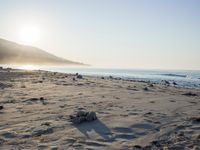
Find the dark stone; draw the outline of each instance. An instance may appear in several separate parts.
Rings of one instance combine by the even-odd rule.
[[[85,84],[81,83],[78,83],[77,86],[83,86]]]
[[[184,136],[184,132],[180,132],[179,134],[178,132],[178,136]]]
[[[80,111],[77,112],[76,115],[70,115],[69,117],[71,122],[75,124],[79,124],[85,122],[89,122],[97,119],[96,113],[94,112],[89,112],[80,110]]]
[[[190,119],[194,122],[200,123],[200,117],[193,117]]]
[[[78,80],[79,79],[82,79],[84,77],[81,75],[77,75]]]
[[[78,111],[76,115],[76,117],[86,116],[87,114],[87,112],[83,111]]]
[[[0,82],[0,88],[2,89],[12,87],[12,85],[10,84],[5,84]]]
[[[41,128],[33,130],[32,135],[33,136],[41,136],[41,135],[53,133],[53,129],[51,128]]]
[[[146,115],[152,115],[152,112],[148,112],[146,113],[144,114]]]
[[[16,138],[17,136],[18,135],[14,132],[6,132],[2,134],[3,137],[8,138]]]
[[[158,145],[160,143],[157,141],[152,141],[151,143],[154,145]]]
[[[0,105],[0,110],[4,109],[4,106],[2,105]]]
[[[30,98],[29,101],[38,101],[40,99],[36,98]]]
[[[184,93],[183,95],[188,96],[197,96],[197,94],[189,92],[188,93]]]
[[[138,145],[135,145],[133,148],[133,150],[143,150],[142,146]]]
[[[163,84],[169,85],[170,83],[170,82],[166,80],[161,80],[165,83]]]
[[[95,112],[88,112],[87,116],[86,117],[87,122],[88,121],[92,121],[97,119],[96,114]]]
[[[86,118],[82,116],[83,117],[77,117],[73,118],[72,122],[75,124],[79,124],[85,122],[86,120]]]
[[[150,84],[149,87],[154,87],[154,85],[152,84]]]
[[[58,150],[58,147],[54,146],[53,147],[52,145],[51,150]]]
[[[45,122],[40,125],[42,126],[50,126],[51,123],[49,122]]]

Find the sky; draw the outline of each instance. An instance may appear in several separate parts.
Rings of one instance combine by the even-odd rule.
[[[112,68],[159,69],[195,69],[200,70],[200,0],[0,0],[0,38],[2,38],[23,44],[35,46],[60,57],[75,61],[81,62],[92,65],[93,67]],[[35,39],[28,37],[21,32],[28,28],[37,28],[37,31],[31,30],[36,34],[37,38]],[[29,39],[27,42],[25,39]]]

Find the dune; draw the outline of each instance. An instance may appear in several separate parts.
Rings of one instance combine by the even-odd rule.
[[[9,41],[4,39],[0,39],[0,64],[22,64],[41,65],[81,65],[85,65],[83,64],[78,62],[67,60],[63,58],[58,57],[45,51],[35,47],[24,45],[18,44],[14,42]]]

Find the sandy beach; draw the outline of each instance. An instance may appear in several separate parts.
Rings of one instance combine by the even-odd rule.
[[[153,84],[146,82],[129,81],[108,77],[78,76],[74,74],[67,74],[42,71],[34,71],[12,70],[0,69],[0,149],[5,150],[39,149],[62,150],[86,149],[90,150],[94,149],[123,150],[141,150],[145,149],[166,150],[199,150],[200,144],[200,89],[189,89],[171,86],[163,84]],[[85,122],[78,124],[73,124],[70,119],[70,115],[82,110],[95,112],[98,119],[90,122]]]

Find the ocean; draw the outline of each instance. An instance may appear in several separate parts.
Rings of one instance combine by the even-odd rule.
[[[120,78],[129,80],[148,81],[154,83],[164,84],[167,80],[171,85],[180,87],[193,88],[200,88],[200,71],[194,70],[152,70],[132,69],[113,69],[93,68],[89,68],[91,67],[85,68],[86,67],[80,68],[74,68],[54,67],[51,67],[47,68],[40,68],[48,71],[52,71],[66,73],[78,73],[83,75],[98,76],[111,76],[116,78]]]

